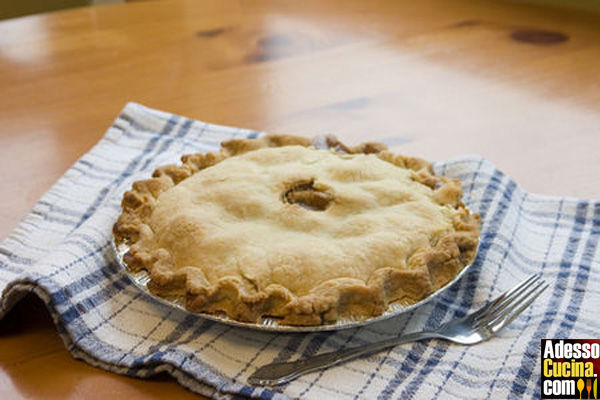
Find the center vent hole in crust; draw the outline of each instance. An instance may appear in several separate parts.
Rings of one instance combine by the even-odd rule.
[[[282,197],[283,201],[290,204],[296,204],[306,209],[314,211],[325,211],[329,205],[333,200],[333,194],[320,190],[314,187],[314,179],[312,180],[299,182],[295,184],[290,188],[285,191]]]

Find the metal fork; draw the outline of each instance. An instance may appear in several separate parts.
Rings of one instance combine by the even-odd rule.
[[[463,317],[447,322],[435,330],[410,333],[402,336],[362,346],[322,354],[311,358],[290,362],[268,364],[257,369],[248,379],[248,383],[252,385],[276,385],[288,382],[302,375],[343,363],[363,355],[374,353],[390,347],[409,342],[432,338],[443,339],[466,345],[472,345],[488,340],[509,324],[529,306],[549,286],[539,276],[533,275],[476,311]]]

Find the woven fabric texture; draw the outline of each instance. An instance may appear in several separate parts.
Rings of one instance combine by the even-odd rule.
[[[159,303],[137,289],[115,261],[110,243],[123,192],[136,180],[147,178],[158,165],[176,163],[182,154],[216,150],[223,139],[259,136],[258,132],[209,124],[129,103],[99,143],[73,165],[39,201],[21,223],[0,245],[0,318],[27,293],[34,292],[46,303],[66,347],[77,358],[109,371],[144,378],[165,370],[190,390],[215,398],[272,398],[341,399],[434,398],[455,399],[540,398],[540,338],[599,338],[600,328],[597,313],[600,303],[600,202],[529,194],[483,158],[471,156],[436,164],[436,172],[462,180],[467,207],[483,216],[481,243],[474,265],[460,281],[431,303],[401,317],[355,329],[309,334],[270,333],[237,328],[206,320]],[[475,309],[534,272],[540,274],[552,287],[496,338],[475,346],[462,346],[434,340],[404,345],[321,372],[307,375],[285,385],[272,388],[248,387],[245,379],[259,366],[274,361],[287,361],[349,346],[355,346],[409,332],[433,327]]]

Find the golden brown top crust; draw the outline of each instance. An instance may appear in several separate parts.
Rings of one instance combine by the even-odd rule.
[[[133,269],[146,269],[151,275],[150,290],[159,295],[185,295],[188,310],[211,313],[223,313],[236,320],[257,321],[263,317],[279,318],[283,324],[312,325],[332,322],[344,317],[367,318],[381,314],[391,302],[414,303],[449,282],[474,257],[478,242],[479,217],[469,213],[460,200],[462,195],[459,180],[433,176],[431,165],[423,160],[391,154],[382,144],[368,143],[349,148],[332,137],[311,140],[303,137],[274,135],[255,139],[225,141],[219,153],[185,155],[180,166],[169,165],[158,168],[151,179],[136,182],[123,198],[123,212],[114,227],[116,242],[129,242],[130,248],[124,259]]]

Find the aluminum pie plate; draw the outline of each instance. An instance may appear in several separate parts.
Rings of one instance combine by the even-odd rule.
[[[160,297],[150,292],[147,287],[150,277],[146,271],[132,271],[122,258],[130,248],[125,244],[116,244],[113,239],[112,244],[118,263],[123,270],[131,279],[134,284],[149,296],[159,302],[169,306],[177,308],[187,313],[194,314],[202,318],[233,326],[272,332],[307,332],[330,331],[355,328],[396,317],[415,309],[431,301],[445,291],[462,277],[473,264],[467,265],[458,273],[454,279],[427,297],[416,303],[408,305],[390,304],[385,312],[376,317],[365,319],[359,319],[345,318],[332,324],[312,326],[296,326],[280,324],[277,319],[269,318],[263,318],[258,323],[241,322],[230,318],[225,315],[219,315],[191,312],[186,309],[184,296]]]

